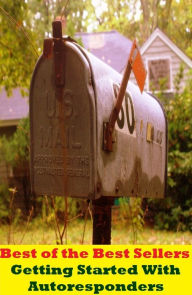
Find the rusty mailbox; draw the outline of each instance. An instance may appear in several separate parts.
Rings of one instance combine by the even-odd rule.
[[[117,96],[122,76],[118,73],[81,47],[69,38],[62,38],[61,32],[56,29],[52,39],[45,40],[43,54],[39,59],[35,68],[31,84],[30,97],[31,145],[31,170],[32,190],[37,194],[56,195],[96,199],[102,196],[128,196],[160,198],[165,195],[167,162],[167,126],[165,114],[162,106],[156,98],[144,92],[141,94],[138,87],[129,82],[126,91],[122,106],[114,129],[112,148],[110,152],[105,150],[105,141],[104,132]]]

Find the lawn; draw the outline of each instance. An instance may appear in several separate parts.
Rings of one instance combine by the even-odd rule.
[[[182,244],[180,245],[188,244],[192,244],[192,233],[186,232],[172,232],[160,231],[149,228],[144,228],[142,232],[136,232],[134,235],[130,226],[125,224],[118,224],[112,226],[112,239],[111,244],[158,244],[156,245],[165,244]],[[8,239],[10,240],[10,244],[56,244],[57,242],[55,231],[53,225],[49,226],[44,224],[39,220],[36,220],[29,224],[27,230],[26,229],[25,225],[15,226],[10,227],[6,225],[0,225],[0,244],[8,244]],[[75,220],[68,224],[67,231],[67,237],[64,238],[64,243],[69,244],[82,244],[83,235],[84,229],[84,221],[80,220]],[[91,221],[88,221],[86,227],[83,244],[92,244],[92,225]]]

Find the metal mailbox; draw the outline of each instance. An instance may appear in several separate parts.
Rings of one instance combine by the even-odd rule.
[[[104,127],[109,118],[112,109],[115,102],[122,76],[91,54],[69,39],[55,38],[55,44],[53,39],[45,40],[44,51],[35,68],[31,84],[30,97],[31,145],[31,172],[32,190],[37,194],[68,196],[95,199],[101,196],[127,196],[161,198],[165,195],[167,162],[167,124],[165,114],[162,106],[156,98],[146,93],[141,94],[138,87],[129,82],[113,136],[113,152],[104,151]]]

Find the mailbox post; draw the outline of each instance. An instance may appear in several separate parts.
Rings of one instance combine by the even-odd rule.
[[[30,95],[31,157],[31,176],[32,192],[41,195],[55,195],[85,198],[93,201],[94,221],[93,243],[110,243],[110,222],[112,198],[126,196],[160,198],[164,197],[166,188],[167,154],[167,123],[163,107],[156,98],[144,92],[141,94],[137,86],[129,82],[128,86],[125,85],[125,94],[117,116],[117,121],[113,126],[114,130],[111,135],[111,149],[105,147],[106,126],[113,110],[119,92],[122,76],[110,67],[99,60],[77,44],[69,37],[62,37],[61,22],[57,21],[53,23],[53,38],[44,40],[44,50],[36,65],[31,82]],[[103,241],[103,233],[108,233],[108,237]],[[104,232],[101,230],[105,224]]]
[[[93,240],[93,244],[110,244],[111,242],[111,228],[112,212],[113,198],[111,197],[102,197],[98,199],[93,201],[92,200],[93,210],[93,237],[92,242]]]

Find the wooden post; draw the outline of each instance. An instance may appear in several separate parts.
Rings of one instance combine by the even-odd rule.
[[[93,244],[96,245],[100,244],[104,245],[107,244],[111,244],[111,218],[112,212],[113,198],[111,197],[103,197],[103,196],[97,200],[92,201],[93,207]]]

